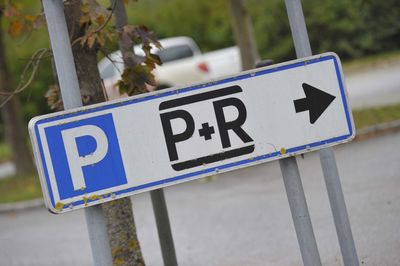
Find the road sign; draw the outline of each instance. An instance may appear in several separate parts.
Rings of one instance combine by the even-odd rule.
[[[333,52],[240,73],[235,76],[193,86],[156,92],[47,115],[36,117],[30,121],[29,128],[37,165],[47,206],[52,212],[59,213],[174,184],[314,150],[351,140],[355,134],[351,112],[349,108],[339,59]]]

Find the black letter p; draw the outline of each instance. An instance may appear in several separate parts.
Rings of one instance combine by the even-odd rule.
[[[172,111],[167,113],[160,114],[163,129],[170,160],[171,161],[178,160],[178,156],[176,147],[176,143],[181,142],[188,139],[193,135],[195,126],[194,121],[191,115],[187,111],[181,110]],[[183,132],[176,134],[173,133],[171,124],[171,120],[175,119],[180,118],[184,120],[186,124],[186,128]]]

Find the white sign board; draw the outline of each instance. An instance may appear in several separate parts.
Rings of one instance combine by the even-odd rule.
[[[355,135],[352,117],[348,103],[339,58],[332,52],[311,57],[244,72],[235,76],[199,85],[156,92],[33,118],[28,125],[47,206],[52,212],[59,213],[174,184],[314,150],[351,140]]]

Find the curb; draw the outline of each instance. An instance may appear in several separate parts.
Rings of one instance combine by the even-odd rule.
[[[385,135],[390,133],[394,133],[400,131],[400,120],[396,120],[394,121],[388,122],[365,128],[358,130],[354,139],[354,141],[360,141],[368,139],[374,137]]]
[[[367,139],[384,135],[391,133],[400,132],[400,119],[395,121],[389,122],[361,129],[357,131],[354,141],[362,141]],[[44,202],[43,199],[35,199],[33,200],[23,201],[14,203],[10,203],[0,204],[0,214],[3,213],[23,211],[24,210],[38,208],[44,206]]]
[[[43,199],[32,199],[34,200],[30,200],[12,203],[8,203],[0,204],[0,214],[3,213],[16,212],[25,210],[29,209],[33,209],[38,208],[44,206],[44,202]]]

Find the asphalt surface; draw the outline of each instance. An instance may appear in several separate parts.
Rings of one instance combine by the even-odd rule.
[[[344,73],[345,79],[347,86],[349,96],[350,104],[353,109],[358,109],[370,107],[380,106],[399,103],[400,101],[400,61],[396,61],[384,64],[380,64],[372,68],[352,73]]]
[[[302,265],[301,257],[278,163],[274,162],[243,169],[219,176],[208,182],[193,181],[164,189],[166,196],[179,264],[192,266],[201,265]],[[377,138],[336,146],[335,150],[351,223],[360,261],[364,265],[400,265],[400,162],[400,132]],[[61,215],[52,215],[42,208],[0,215],[0,265],[91,265],[91,254],[84,216],[84,211],[80,210]],[[340,252],[321,169],[317,153],[310,153],[298,161],[315,233],[323,265],[342,265]],[[162,265],[161,256],[149,193],[132,196],[139,238],[147,265]]]

